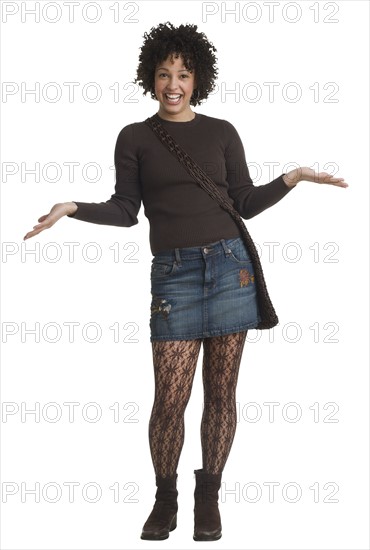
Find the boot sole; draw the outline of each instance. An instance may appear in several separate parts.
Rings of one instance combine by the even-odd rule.
[[[142,533],[140,538],[144,540],[165,540],[169,537],[169,533],[167,534],[162,535],[158,535],[147,533],[149,534],[144,534]],[[170,532],[177,528],[177,514],[175,514],[172,520],[169,528],[169,532]]]
[[[222,537],[222,533],[219,533],[221,534],[215,536],[213,535],[193,535],[193,540],[198,541],[214,541],[218,540]]]

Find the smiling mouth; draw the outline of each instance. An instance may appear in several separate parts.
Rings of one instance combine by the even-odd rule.
[[[182,97],[182,94],[164,94],[164,96],[166,100],[169,104],[173,104],[175,105],[179,103]]]

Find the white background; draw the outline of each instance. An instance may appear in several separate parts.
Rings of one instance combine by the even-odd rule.
[[[217,48],[219,89],[196,112],[229,120],[240,134],[255,185],[267,183],[296,164],[339,174],[349,183],[348,189],[302,181],[284,200],[245,223],[258,247],[270,295],[281,323],[271,331],[249,331],[241,365],[237,394],[240,416],[234,444],[224,471],[220,502],[224,536],[216,543],[203,543],[201,548],[270,549],[369,549],[368,530],[368,190],[369,2],[337,2],[277,2],[271,17],[266,2],[96,2],[84,13],[88,2],[77,1],[72,22],[65,2],[39,2],[40,21],[21,12],[35,7],[35,2],[2,2],[2,265],[2,403],[8,414],[2,416],[2,549],[70,549],[195,548],[200,545],[192,540],[194,469],[202,467],[199,430],[202,407],[201,354],[186,417],[185,443],[178,470],[179,506],[178,527],[164,543],[140,541],[141,528],[154,503],[155,485],[147,434],[154,390],[149,333],[150,286],[149,224],[141,207],[138,225],[130,228],[94,225],[65,217],[48,230],[23,243],[23,237],[57,201],[99,202],[108,200],[114,191],[114,147],[119,131],[130,122],[141,121],[158,111],[158,104],[133,86],[143,34],[161,22],[194,23]],[[21,164],[28,169],[56,162],[62,169],[58,182],[23,174]],[[103,170],[99,181],[92,183],[83,178],[82,166],[96,162]],[[103,96],[90,103],[81,91],[88,82],[100,87]],[[101,328],[101,338],[93,344],[94,328],[82,328],[90,322]],[[77,82],[75,98],[69,102],[67,82]],[[67,402],[77,402],[74,421],[69,421]],[[67,243],[77,242],[74,261],[69,262]],[[40,87],[40,97],[22,94],[21,89]],[[76,323],[74,342],[69,342],[67,323]],[[55,89],[47,88],[49,82],[57,83],[62,96],[53,102]],[[70,182],[66,162],[79,163]],[[95,490],[82,487],[90,483],[101,489],[100,499],[94,503]],[[294,102],[294,87],[282,89],[292,81],[303,95]],[[21,415],[21,409],[40,409],[40,419],[31,414]],[[40,486],[40,501],[23,490],[34,488]],[[268,98],[268,82],[277,82],[274,98]],[[40,338],[24,333],[39,323]],[[78,483],[70,503],[67,483]],[[113,324],[120,327],[119,342],[114,342]],[[122,261],[135,246],[134,262]],[[102,253],[100,261],[88,261],[97,249]],[[262,96],[254,102],[251,81]],[[112,246],[120,250],[119,261],[114,261]],[[126,340],[136,325],[135,343]],[[40,257],[21,253],[38,248]],[[114,101],[113,86],[120,88],[119,100]],[[113,486],[121,487],[117,503],[114,497]],[[113,419],[114,402],[119,410],[118,422]],[[102,417],[89,422],[100,406]],[[277,403],[270,419],[268,403]],[[276,243],[274,256],[268,254],[272,242]],[[100,6],[100,20],[89,23],[95,16]],[[114,22],[114,9],[119,11],[119,21]],[[274,496],[267,488],[275,481]],[[60,260],[52,261],[59,249]]]

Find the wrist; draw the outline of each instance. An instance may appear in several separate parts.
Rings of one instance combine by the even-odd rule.
[[[291,171],[282,175],[283,180],[287,187],[291,188],[295,187],[300,180],[300,175],[298,169],[295,169]]]
[[[65,211],[66,215],[72,215],[76,212],[78,208],[75,202],[66,202],[64,203]]]

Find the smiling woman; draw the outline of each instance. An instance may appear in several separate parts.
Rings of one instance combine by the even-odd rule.
[[[150,328],[155,383],[154,400],[149,423],[149,441],[157,488],[154,506],[142,530],[141,539],[164,540],[177,525],[177,469],[184,441],[184,415],[190,396],[199,353],[203,344],[203,367],[204,406],[200,429],[203,468],[195,470],[194,511],[194,541],[212,541],[220,539],[222,529],[218,501],[221,479],[233,442],[237,424],[236,387],[247,330],[255,328],[271,328],[279,322],[270,301],[269,310],[263,306],[268,295],[256,249],[241,219],[250,219],[276,204],[303,180],[346,186],[342,178],[335,178],[324,172],[317,174],[310,168],[300,168],[279,176],[265,185],[255,186],[250,176],[242,142],[236,128],[227,120],[193,112],[191,106],[199,105],[213,91],[217,71],[214,47],[195,25],[181,25],[177,28],[168,22],[146,32],[139,59],[136,82],[159,103],[159,109],[149,120],[128,123],[118,134],[114,155],[116,174],[115,192],[108,201],[97,203],[70,202],[56,204],[24,238],[30,238],[50,227],[63,216],[97,224],[130,227],[138,223],[138,215],[142,202],[150,225],[150,243],[153,256],[150,274],[151,287]]]
[[[135,83],[139,83],[143,88],[143,94],[150,92],[152,99],[157,99],[160,103],[159,115],[166,120],[188,121],[195,117],[189,106],[195,106],[201,103],[214,89],[218,71],[216,64],[216,49],[203,33],[198,31],[196,25],[181,25],[176,29],[169,21],[156,27],[152,27],[150,33],[144,33],[145,40],[141,50]],[[172,106],[180,108],[172,110]]]
[[[182,56],[175,57],[172,53],[164,62],[160,63],[161,66],[156,69],[154,85],[155,95],[160,104],[158,113],[160,117],[167,120],[188,121],[194,119],[194,114],[190,108],[190,102],[196,83],[196,79],[193,72],[185,68]]]

